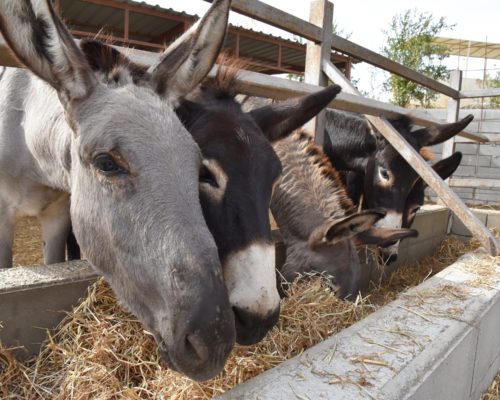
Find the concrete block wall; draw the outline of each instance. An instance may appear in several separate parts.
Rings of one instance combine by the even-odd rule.
[[[500,143],[490,143],[480,144],[472,142],[470,143],[456,143],[456,151],[463,152],[463,158],[461,164],[453,176],[456,178],[477,178],[500,179]],[[460,111],[460,117],[464,117],[469,114],[473,114],[475,118],[469,127],[472,132],[480,133],[494,140],[500,140],[500,110],[488,110],[464,109]],[[486,188],[479,189],[454,187],[453,190],[469,205],[480,204],[500,205],[500,188]],[[446,119],[446,109],[426,110],[436,117]],[[432,146],[433,151],[436,153],[436,160],[441,159],[442,149],[442,145]],[[435,194],[428,189],[427,193],[434,201],[436,198]]]

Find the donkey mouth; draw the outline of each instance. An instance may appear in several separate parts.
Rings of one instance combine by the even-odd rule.
[[[158,345],[159,361],[161,366],[172,370],[182,374],[196,381],[204,381],[212,378],[222,371],[226,360],[233,346],[233,342],[224,343],[215,345],[210,355],[206,354],[202,362],[199,357],[182,357],[176,360],[175,353],[175,348],[172,356],[172,351],[163,340],[157,340]]]

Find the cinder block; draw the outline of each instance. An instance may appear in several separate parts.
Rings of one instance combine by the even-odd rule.
[[[447,400],[469,400],[470,391],[473,378],[473,369],[470,367],[474,364],[476,349],[477,331],[471,329],[465,333],[459,341],[450,350],[442,360],[432,360],[429,371],[427,371],[427,378],[417,387],[415,392],[404,399],[410,400],[428,400],[432,399]]]
[[[489,387],[498,373],[500,369],[500,357],[498,357],[490,367],[488,371],[483,375],[478,383],[473,387],[471,392],[470,399],[473,400],[480,399],[483,394]]]
[[[479,167],[477,170],[477,177],[486,178],[499,178],[500,176],[500,169],[498,168],[484,167]]]
[[[496,156],[500,155],[500,146],[497,145],[492,143],[485,143],[480,145],[479,146],[479,154],[482,155]]]
[[[493,156],[491,159],[491,166],[494,167],[500,168],[500,155],[498,156]]]
[[[468,236],[468,237],[472,236],[471,232],[465,226],[456,215],[452,215],[452,220],[451,233],[456,235],[463,236]],[[477,216],[479,220],[486,224],[487,219],[487,215],[486,213],[478,212],[475,209],[473,213]]]
[[[461,152],[465,155],[474,155],[477,153],[479,144],[475,143],[457,143],[455,149],[456,147],[456,151],[460,151]]]
[[[489,214],[488,213],[487,224],[488,228],[492,229],[496,228],[494,229],[500,230],[500,212],[496,211]]]
[[[478,316],[476,324],[479,324],[479,334],[477,343],[476,358],[473,369],[474,373],[472,387],[472,391],[477,391],[483,383],[483,378],[488,372],[491,367],[500,356],[500,328],[500,298],[494,298],[491,303],[491,307],[485,311],[482,315]],[[482,389],[486,389],[484,386]]]
[[[454,177],[472,177],[476,176],[476,167],[472,166],[462,166],[462,165],[458,167],[454,174]]]
[[[460,164],[461,165],[475,166],[490,167],[492,157],[490,156],[484,156],[468,155],[464,155]]]
[[[474,199],[480,203],[483,203],[484,201],[495,202],[499,202],[500,200],[500,195],[495,193],[490,193],[492,194],[476,194],[474,197]]]

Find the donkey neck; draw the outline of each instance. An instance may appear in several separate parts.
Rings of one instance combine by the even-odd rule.
[[[24,136],[29,153],[32,158],[33,168],[32,172],[38,182],[47,186],[67,192],[70,192],[71,144],[74,134],[66,121],[65,114],[55,90],[34,75],[26,71],[19,71],[19,73],[25,74],[28,85],[20,92],[24,97],[24,115],[23,120]]]
[[[352,212],[352,203],[348,196],[337,172],[321,149],[313,143],[312,138],[304,132],[297,131],[288,137],[276,143],[274,148],[280,159],[283,169],[282,181],[276,188],[272,199],[271,208],[278,224],[284,233],[283,236],[294,236],[306,240],[315,228],[329,219],[340,218]]]

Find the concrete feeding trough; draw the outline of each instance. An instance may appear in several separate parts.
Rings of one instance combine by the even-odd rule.
[[[452,265],[417,287],[409,290],[394,301],[357,323],[293,358],[220,396],[219,400],[284,399],[382,399],[386,400],[421,399],[455,400],[460,399],[478,399],[488,386],[500,367],[500,264],[484,252],[466,254]]]
[[[499,367],[498,343],[492,332],[498,331],[500,322],[496,322],[498,303],[497,277],[500,278],[498,261],[482,253],[467,255],[442,272],[356,324],[306,351],[303,355],[290,360],[235,388],[224,395],[222,399],[295,398],[311,399],[332,398],[416,398],[476,398],[489,383]],[[88,285],[97,279],[89,265],[85,261],[47,266],[23,267],[0,271],[0,319],[4,327],[0,331],[0,340],[8,347],[23,345],[28,351],[21,354],[35,354],[46,337],[46,329],[52,329],[86,292]],[[433,253],[443,240],[451,223],[449,210],[440,206],[426,206],[418,215],[414,225],[420,232],[419,237],[408,241],[401,246],[399,263],[405,263]],[[364,282],[367,286],[370,279],[378,279],[381,270],[369,264],[365,268]],[[473,269],[479,259],[492,264],[486,269]],[[278,243],[278,262],[283,261],[283,247]],[[461,384],[449,384],[447,379],[457,379]]]

